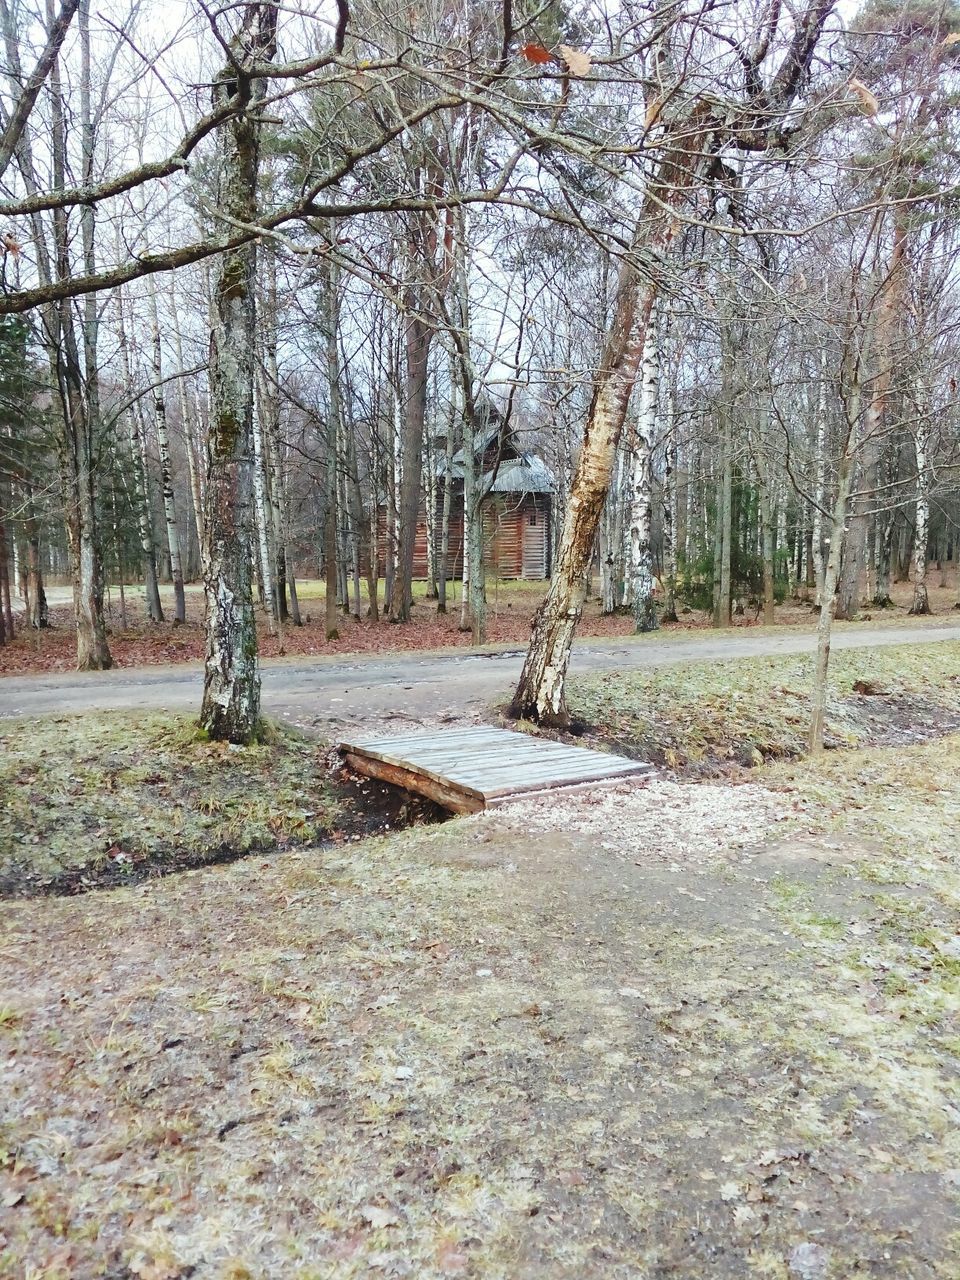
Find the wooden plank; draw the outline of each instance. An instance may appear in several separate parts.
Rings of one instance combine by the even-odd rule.
[[[360,757],[348,752],[344,756],[346,764],[356,772],[426,796],[446,808],[458,813],[467,814],[483,810],[484,800],[452,784],[425,777],[420,773],[366,757]]]
[[[615,774],[570,776],[553,780],[543,779],[521,783],[484,792],[484,800],[488,803],[492,800],[521,794],[531,791],[562,789],[571,786],[595,784],[610,782],[624,781],[632,777],[648,776],[653,772],[652,767],[638,766],[635,770]]]
[[[461,795],[468,795],[482,803],[482,793],[466,784],[454,783],[444,775],[420,765],[378,756],[368,750],[354,751],[347,747],[346,757],[355,761],[366,761],[366,766],[357,770],[361,772],[369,772],[371,776],[385,777],[383,773],[374,771],[374,766],[384,769],[402,770],[408,778],[416,778],[422,776],[441,786],[453,785]],[[398,783],[395,785],[408,785],[405,783]],[[411,785],[414,790],[419,789]]]
[[[477,726],[456,730],[408,734],[401,737],[339,744],[353,769],[426,795],[456,812],[474,812],[490,803],[505,800],[512,795],[540,793],[647,776],[653,771],[649,765],[581,747],[569,745],[488,726]]]
[[[412,747],[427,746],[438,743],[438,734],[435,732],[427,734],[418,734],[404,735],[388,739],[380,738],[363,740],[355,742],[344,742],[339,745],[348,748],[370,749],[379,751],[392,750],[403,750]],[[482,742],[490,735],[496,735],[503,731],[493,729],[488,731],[481,729],[446,730],[442,741],[457,744],[465,741],[472,742]],[[489,737],[489,741],[494,741],[494,737]]]
[[[386,740],[340,745],[345,749],[367,753],[377,758],[410,764],[425,763],[445,765],[450,768],[461,768],[491,770],[498,772],[511,769],[578,770],[588,767],[593,772],[615,772],[631,769],[635,762],[582,748],[569,748],[559,744],[528,739],[518,743],[483,740],[476,742],[471,734],[451,735],[451,741],[438,741],[434,738]]]
[[[462,741],[455,744],[433,743],[395,748],[392,742],[379,744],[380,750],[354,743],[351,750],[391,763],[414,769],[425,769],[437,776],[447,777],[488,792],[490,783],[499,784],[509,778],[527,784],[538,779],[552,780],[592,778],[625,774],[644,770],[638,763],[577,748],[561,748],[557,752],[538,751],[534,742],[523,752],[489,746],[484,751]]]
[[[460,779],[470,775],[492,780],[508,779],[513,776],[522,781],[534,780],[538,776],[549,777],[572,776],[612,776],[648,767],[633,761],[577,761],[557,762],[528,760],[523,762],[506,762],[500,763],[477,761],[468,761],[463,764],[451,764],[447,766],[448,773]],[[438,767],[437,759],[430,759],[432,767]]]

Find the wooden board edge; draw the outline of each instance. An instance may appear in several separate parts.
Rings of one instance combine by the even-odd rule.
[[[412,776],[426,778],[441,786],[447,785],[450,781],[446,775],[438,773],[423,765],[418,764],[415,760],[406,760],[401,757],[392,757],[367,749],[347,744],[339,749],[341,756],[349,754],[358,759],[374,761],[388,767],[404,770]],[[452,783],[459,792],[473,796],[482,808],[483,793],[470,785],[462,783]],[[365,772],[362,768],[359,772]]]
[[[418,794],[423,795],[455,813],[466,814],[478,812],[484,808],[484,801],[481,797],[453,784],[439,782],[433,778],[395,764],[347,751],[342,753],[346,764],[357,773],[383,781]]]
[[[552,783],[545,780],[523,784],[509,788],[502,788],[484,793],[484,799],[488,805],[506,801],[514,797],[527,797],[541,793],[545,795],[561,791],[571,792],[594,787],[651,778],[657,772],[653,765],[640,766],[633,770],[612,774],[607,774],[592,778],[583,778],[557,781]]]

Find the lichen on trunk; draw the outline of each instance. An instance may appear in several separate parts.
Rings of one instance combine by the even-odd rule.
[[[210,412],[204,528],[204,581],[206,601],[206,648],[204,688],[200,722],[211,738],[248,744],[256,736],[260,707],[260,682],[251,577],[251,540],[253,484],[253,406],[255,351],[255,245],[249,243],[222,255],[211,307],[210,371]],[[231,45],[232,58],[212,87],[214,109],[236,94],[246,107],[222,133],[217,176],[217,204],[227,215],[242,223],[255,220],[260,124],[255,115],[262,89],[238,68],[275,56],[277,9],[269,4],[247,5]]]

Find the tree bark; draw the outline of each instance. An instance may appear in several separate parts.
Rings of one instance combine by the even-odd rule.
[[[713,612],[713,627],[730,627],[732,620],[733,456],[732,417],[734,408],[735,378],[734,365],[737,359],[730,323],[724,322],[721,334],[721,357],[723,368],[723,384],[720,403],[720,469],[720,483],[717,497],[716,538],[717,576]]]
[[[930,487],[929,464],[929,423],[926,398],[922,393],[917,397],[916,424],[913,432],[917,472],[916,493],[914,549],[914,587],[912,607],[910,611],[911,615],[925,615],[931,613],[927,585],[927,546],[929,534],[929,499]]]
[[[48,608],[44,585],[41,552],[41,527],[31,486],[27,483],[24,487],[24,499],[25,571],[28,623],[35,631],[49,627]]]
[[[808,739],[808,749],[812,755],[823,751],[824,727],[828,688],[828,675],[832,627],[836,602],[836,592],[844,543],[844,536],[854,465],[858,411],[858,407],[848,422],[846,438],[839,462],[836,499],[834,505],[829,549],[825,567],[821,604],[817,632],[817,650],[811,704],[811,724]]]
[[[393,582],[389,610],[391,622],[410,621],[415,543],[421,501],[422,457],[428,381],[428,358],[433,331],[420,312],[422,301],[419,289],[407,288],[403,321],[406,366],[402,424],[401,477],[398,510],[399,529],[397,567]]]
[[[200,724],[212,738],[247,744],[256,736],[260,710],[260,679],[251,580],[252,432],[255,349],[255,245],[245,244],[222,255],[213,293],[210,353],[210,412],[205,517],[204,577],[207,611],[205,678]],[[260,124],[256,116],[261,89],[245,70],[252,63],[275,57],[277,8],[267,3],[248,4],[231,43],[231,60],[215,80],[212,95],[214,109],[237,94],[245,108],[222,132],[217,177],[217,204],[229,218],[248,225],[256,216]]]
[[[162,345],[155,285],[151,277],[148,294],[149,300],[152,343],[152,363],[155,386],[153,392],[154,418],[161,472],[161,488],[175,604],[174,626],[185,623],[185,598],[179,532],[173,483],[164,387],[161,385],[163,373]]]
[[[326,362],[328,389],[328,411],[326,442],[326,479],[325,486],[326,508],[324,531],[325,584],[325,627],[327,642],[338,639],[337,611],[338,567],[338,488],[337,477],[338,443],[341,433],[342,408],[340,387],[338,278],[332,263],[326,273],[326,305],[325,328]]]
[[[676,609],[678,523],[679,517],[678,484],[678,448],[675,407],[675,389],[673,385],[667,387],[666,404],[665,457],[663,508],[663,520],[664,602],[661,621],[675,623],[678,619]]]
[[[654,580],[651,538],[653,468],[660,369],[659,336],[656,321],[651,316],[646,329],[640,374],[640,392],[636,423],[630,434],[630,495],[629,562],[630,596],[635,632],[640,633],[656,630],[659,626],[654,595]]]

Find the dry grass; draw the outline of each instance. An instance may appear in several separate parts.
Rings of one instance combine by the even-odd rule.
[[[285,728],[270,729],[264,742],[244,749],[203,741],[190,717],[159,713],[105,713],[0,723],[0,894],[73,891],[97,884],[131,882],[150,874],[259,850],[270,850],[322,840],[336,826],[338,807],[316,744]]]
[[[813,655],[706,662],[646,670],[605,673],[572,682],[571,709],[592,727],[596,735],[638,756],[681,770],[710,773],[727,770],[730,765],[756,765],[767,759],[794,758],[803,754],[810,716],[809,703],[814,664]],[[960,728],[960,642],[938,642],[934,644],[837,651],[831,658],[827,742],[832,747],[898,742],[906,744]],[[866,681],[885,696],[865,696],[854,692],[856,681]]]

